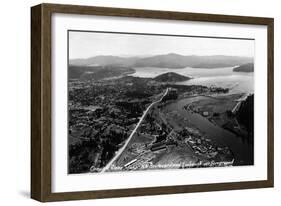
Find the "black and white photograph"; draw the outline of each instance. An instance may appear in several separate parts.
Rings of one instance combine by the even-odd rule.
[[[68,174],[147,171],[152,170],[206,168],[238,166],[254,166],[254,73],[255,39],[245,38],[159,34],[68,30],[68,129]]]

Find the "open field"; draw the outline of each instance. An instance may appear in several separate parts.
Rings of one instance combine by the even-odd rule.
[[[199,113],[204,116],[207,117],[223,113],[227,111],[231,111],[235,106],[237,104],[237,100],[244,94],[234,94],[230,95],[226,95],[215,97],[204,98],[200,100],[192,102],[190,105],[187,105],[187,108],[194,112]]]
[[[242,125],[239,122],[236,117],[235,112],[238,111],[243,101],[246,101],[247,95],[243,94],[221,95],[223,96],[204,98],[186,105],[185,109],[195,113],[197,113],[206,118],[211,122],[232,132],[239,136],[243,137],[247,137],[248,135],[247,129]]]

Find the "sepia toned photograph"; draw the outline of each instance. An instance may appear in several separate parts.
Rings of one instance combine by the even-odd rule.
[[[90,173],[148,171],[155,170],[204,168],[254,165],[254,65],[255,39],[241,38],[157,34],[124,33],[95,31],[68,30],[68,167],[68,174]]]

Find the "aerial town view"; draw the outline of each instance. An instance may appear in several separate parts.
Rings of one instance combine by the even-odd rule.
[[[168,169],[179,169],[254,165],[254,40],[250,39],[209,38],[167,35],[167,36],[119,33],[69,31],[68,88],[68,174],[132,171],[144,171]]]

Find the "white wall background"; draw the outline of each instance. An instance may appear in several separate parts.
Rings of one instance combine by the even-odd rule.
[[[41,3],[41,1],[33,0],[25,1],[7,0],[1,2],[1,14],[0,51],[1,70],[0,77],[0,137],[2,140],[0,148],[0,201],[1,205],[40,205],[36,201],[29,199],[30,171],[30,52],[30,7],[37,4]],[[177,205],[247,205],[280,205],[278,203],[281,199],[281,166],[280,162],[281,158],[281,145],[280,136],[281,136],[280,117],[281,113],[279,105],[281,104],[281,76],[279,68],[281,65],[281,49],[280,45],[281,29],[281,15],[279,1],[273,0],[167,0],[109,0],[105,1],[97,0],[82,0],[78,1],[70,0],[59,0],[55,1],[44,1],[47,3],[62,3],[134,8],[179,11],[223,14],[257,16],[275,17],[275,188],[266,189],[244,190],[200,193],[126,198],[120,198],[101,200],[74,201],[66,202],[47,203],[47,205],[104,205],[102,206],[111,205],[160,205],[164,206]]]

